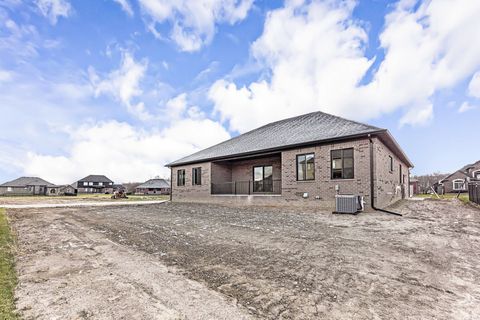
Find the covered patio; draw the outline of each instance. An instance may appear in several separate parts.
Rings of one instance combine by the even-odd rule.
[[[275,153],[273,154],[266,154],[261,156],[237,158],[212,162],[211,173],[211,195],[280,195],[282,187],[281,178],[281,153]]]

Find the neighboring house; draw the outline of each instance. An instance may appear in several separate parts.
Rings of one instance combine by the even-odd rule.
[[[470,177],[466,172],[459,170],[457,170],[440,181],[440,185],[442,186],[443,192],[444,193],[463,192],[467,192],[468,190],[468,182],[470,181]]]
[[[106,193],[108,194],[113,193],[113,181],[103,175],[90,175],[78,181],[73,185],[77,188],[78,193]]]
[[[7,182],[1,185],[0,186],[0,195],[63,195],[70,192],[75,193],[73,188],[69,185],[70,189],[66,186],[58,186],[43,179],[36,177],[23,177]]]
[[[112,186],[113,192],[126,192],[126,187],[122,184],[113,184]]]
[[[446,177],[439,182],[443,189],[443,193],[449,193],[468,192],[468,182],[473,181],[480,180],[480,161],[467,165],[451,174]]]
[[[334,208],[336,194],[352,194],[364,196],[367,207],[371,205],[372,187],[375,207],[385,207],[407,196],[409,189],[409,170],[413,165],[397,143],[387,130],[356,122],[320,112],[316,112],[271,123],[168,164],[171,170],[171,201],[280,205],[292,205]]]
[[[410,196],[417,195],[419,192],[419,181],[416,179],[410,179],[410,183],[409,181],[410,186],[410,190],[409,192]]]
[[[71,185],[57,185],[55,186],[47,187],[47,192],[46,194],[50,196],[75,196],[77,193],[76,189]]]
[[[460,170],[464,172],[468,175],[473,179],[478,180],[480,180],[480,160],[476,162],[468,165],[467,165]]]
[[[170,185],[166,180],[162,179],[156,179],[158,178],[154,179],[151,179],[142,184],[137,186],[135,190],[135,194],[149,195],[153,194],[157,194],[166,195],[170,194]]]

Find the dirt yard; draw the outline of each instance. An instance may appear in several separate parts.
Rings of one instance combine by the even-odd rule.
[[[18,237],[18,259],[19,285],[16,293],[18,310],[27,319],[268,319],[477,319],[480,312],[480,210],[453,200],[437,201],[407,201],[395,210],[403,212],[404,218],[381,213],[366,213],[355,216],[280,208],[245,208],[167,203],[152,205],[116,207],[34,209],[9,209],[8,213]]]
[[[110,194],[80,194],[76,196],[0,196],[0,206],[5,205],[24,205],[47,204],[64,204],[79,203],[102,202],[109,202],[114,201],[118,202],[137,201],[153,201],[168,200],[170,196],[164,195],[129,195],[127,199],[120,199],[112,200]]]

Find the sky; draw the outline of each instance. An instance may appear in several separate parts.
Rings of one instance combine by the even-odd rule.
[[[0,0],[0,183],[22,176],[39,176],[54,183],[71,183],[89,174],[105,174],[117,182],[143,181],[157,176],[169,178],[167,163],[270,122],[314,111],[322,111],[389,129],[415,165],[411,173],[451,172],[480,158],[480,1],[465,0],[397,1],[375,0],[343,1],[175,0]]]

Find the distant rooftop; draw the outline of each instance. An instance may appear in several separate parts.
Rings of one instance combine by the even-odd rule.
[[[142,184],[137,186],[137,188],[170,188],[170,185],[166,180],[162,179],[151,179]]]
[[[0,185],[2,187],[17,187],[36,186],[46,186],[51,187],[55,186],[55,185],[41,178],[37,177],[21,177],[14,180],[4,183]]]
[[[113,184],[113,181],[108,178],[104,175],[90,175],[82,179],[78,180],[78,182],[101,182],[106,183],[106,182],[110,183],[111,181]]]

